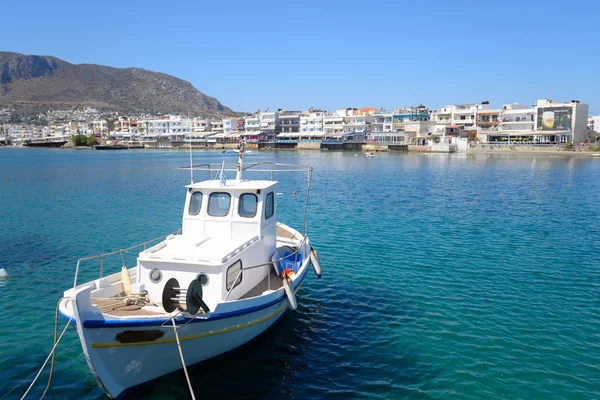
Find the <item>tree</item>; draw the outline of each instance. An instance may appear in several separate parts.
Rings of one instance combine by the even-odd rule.
[[[87,138],[85,135],[81,134],[77,134],[72,137],[73,142],[75,146],[87,146]]]
[[[431,135],[430,138],[430,140],[437,144],[438,143],[440,142],[440,137],[437,135]]]
[[[567,143],[564,146],[564,150],[569,151],[574,151],[575,149],[575,147],[571,138],[569,138]]]
[[[114,131],[115,125],[114,121],[110,119],[108,119],[106,120],[108,129],[109,132]]]
[[[86,145],[91,147],[92,146],[97,145],[95,144],[99,144],[98,143],[94,135],[92,133],[90,136],[86,138]],[[86,136],[82,135],[80,136],[84,136],[84,137]]]

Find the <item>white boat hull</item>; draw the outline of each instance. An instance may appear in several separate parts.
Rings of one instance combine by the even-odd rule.
[[[76,321],[77,329],[85,357],[92,372],[98,383],[110,397],[117,397],[125,390],[183,368],[179,354],[171,319],[121,320],[106,320],[101,318],[101,314],[96,312],[90,302],[91,287],[85,285],[61,305],[61,316],[68,318],[73,314]],[[186,366],[195,364],[228,352],[252,340],[272,326],[285,312],[288,307],[288,300],[283,288],[266,295],[228,303],[228,311],[219,313],[211,313],[209,317],[204,319],[197,318],[186,324],[190,320],[180,317],[175,319]],[[117,335],[127,331],[152,331],[155,336],[163,335],[153,340],[138,340],[133,343],[123,343],[116,340]],[[310,267],[310,263],[307,257],[297,276],[293,280],[294,293],[298,291]]]

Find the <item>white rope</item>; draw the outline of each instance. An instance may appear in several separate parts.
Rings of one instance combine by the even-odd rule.
[[[180,343],[174,318],[171,318],[176,339],[180,356],[183,368],[192,399],[195,400],[194,392],[189,378],[184,359]]]
[[[25,399],[25,398],[39,377],[41,373],[50,359],[53,354],[54,354],[55,350],[58,345],[64,334],[68,328],[73,318],[73,316],[70,317],[70,318],[58,339],[54,345],[50,353],[46,359],[44,363],[38,372],[36,376],[23,396],[22,396],[21,400]]]

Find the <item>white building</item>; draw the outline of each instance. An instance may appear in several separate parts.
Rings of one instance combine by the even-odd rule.
[[[600,133],[600,115],[596,116],[589,116],[588,119],[588,128],[593,132]]]
[[[96,120],[92,121],[92,129],[94,134],[99,135],[103,134],[104,133],[108,133],[108,124],[106,120]]]
[[[476,122],[475,124],[476,136],[473,138],[479,142],[487,142],[488,135],[492,135],[499,131],[501,122],[502,109],[497,109],[485,108],[487,109],[477,110],[476,117]]]
[[[294,111],[286,110],[280,112],[279,118],[281,123],[281,134],[277,136],[282,138],[282,134],[286,133],[291,134],[298,134],[300,131],[300,117],[303,113],[300,111]],[[286,135],[286,137],[298,136],[300,135]]]
[[[260,114],[258,115],[249,116],[245,117],[244,122],[245,132],[249,133],[256,134],[260,133],[261,129],[261,121]]]
[[[529,106],[517,104],[505,104],[498,114],[496,110],[477,111],[477,137],[482,143],[501,144],[555,144],[571,142],[580,143],[593,140],[588,133],[587,123],[588,106],[577,101],[559,103],[540,98],[534,106]]]
[[[344,131],[344,116],[334,114],[332,115],[325,115],[323,122],[323,128],[325,133],[335,133]]]
[[[443,136],[443,132],[436,132],[436,121],[417,120],[415,121],[408,121],[404,122],[403,131],[399,131],[394,134],[399,142],[405,142],[406,144],[423,145],[428,145],[431,135]]]
[[[380,111],[381,112],[376,112],[371,116],[370,121],[370,127],[369,131],[374,134],[393,132],[393,113],[391,113]]]
[[[219,119],[220,120],[212,120],[209,122],[210,126],[210,131],[213,132],[222,132],[223,130],[223,121]]]
[[[29,139],[34,137],[34,132],[32,128],[28,126],[24,126],[16,125],[17,126],[12,126],[7,128],[6,131],[8,136],[14,139],[19,139],[17,138],[25,139]]]
[[[224,134],[230,134],[238,131],[238,123],[237,118],[226,118],[222,119],[222,129]]]
[[[536,104],[537,114],[535,121],[535,129],[542,135],[550,136],[554,135],[556,141],[562,143],[570,141],[575,144],[582,143],[591,139],[587,128],[588,112],[589,108],[587,104],[582,104],[577,100],[563,103],[545,99],[539,99]]]
[[[272,112],[266,111],[260,114],[260,131],[275,131],[279,124],[279,112]]]
[[[310,111],[300,116],[300,135],[303,139],[312,140],[316,140],[316,138],[321,137],[324,133],[324,121],[325,113],[322,111]]]
[[[196,118],[192,118],[192,131],[193,133],[197,133],[206,132],[210,130],[210,123],[206,119],[199,117],[194,117]]]
[[[367,129],[367,119],[371,117],[364,115],[349,115],[344,118],[344,126],[343,128],[344,132],[355,133],[366,133]]]
[[[183,142],[188,135],[192,132],[192,118],[170,115],[166,115],[155,119],[148,119],[137,121],[137,125],[139,128],[143,128],[143,134],[141,139],[144,141],[150,141],[161,140],[175,142]],[[121,137],[125,137],[124,135],[120,135]]]

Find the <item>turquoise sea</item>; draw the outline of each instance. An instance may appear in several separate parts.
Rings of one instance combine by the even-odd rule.
[[[310,164],[315,168],[309,208],[309,236],[320,254],[324,272],[321,280],[310,274],[299,293],[300,310],[288,314],[275,328],[245,348],[213,361],[194,366],[189,371],[198,398],[267,399],[401,399],[406,398],[459,399],[600,399],[600,160],[543,155],[379,154],[372,160],[349,152],[265,152],[245,159]],[[135,151],[53,150],[0,148],[0,264],[11,276],[0,283],[0,398],[20,398],[51,349],[56,302],[72,284],[77,258],[121,248],[174,231],[179,227],[189,172],[175,169],[189,164],[189,154],[182,151]],[[60,344],[49,399],[105,398],[89,371],[74,330],[69,330]],[[306,177],[284,175],[279,178],[278,219],[300,229]],[[140,387],[130,398],[183,399],[189,396],[182,371]],[[196,151],[194,163],[221,162],[221,152]],[[39,398],[49,375],[46,369],[32,391],[31,398]],[[97,270],[85,270],[84,278],[96,277]],[[118,272],[120,261],[104,269]],[[127,263],[131,266],[136,254],[127,254]]]

